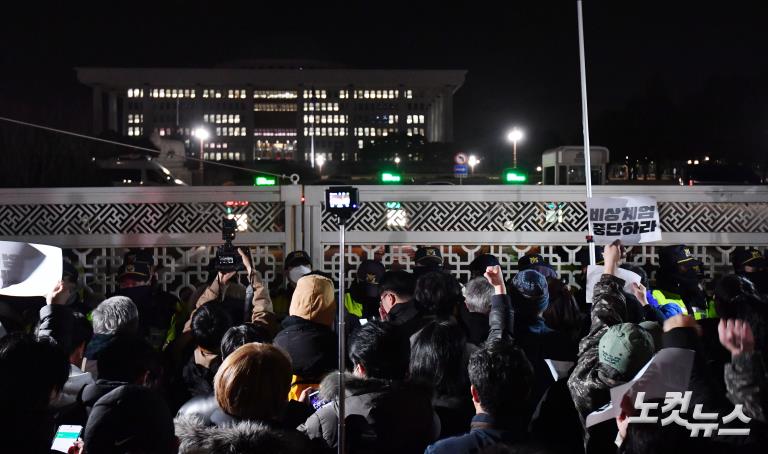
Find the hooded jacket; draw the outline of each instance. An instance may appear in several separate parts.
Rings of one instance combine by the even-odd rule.
[[[347,444],[349,452],[414,453],[422,453],[427,446],[436,439],[440,429],[438,420],[432,409],[431,394],[428,389],[423,389],[416,384],[372,378],[362,378],[346,373],[345,398],[345,420],[347,427]],[[326,376],[320,387],[320,397],[329,403],[321,407],[302,424],[297,429],[308,436],[311,440],[321,440],[325,447],[336,448],[338,441],[338,375],[334,373]]]
[[[316,384],[328,372],[338,367],[337,338],[332,328],[336,306],[333,297],[333,284],[329,279],[318,275],[308,275],[300,279],[294,292],[289,315],[283,322],[283,330],[274,338],[274,344],[286,351],[291,358],[294,374],[301,377],[302,381],[313,380]]]
[[[293,430],[284,430],[265,422],[245,421],[236,422],[230,425],[218,426],[208,426],[202,420],[192,417],[177,417],[174,422],[176,435],[179,440],[179,454],[209,454],[237,452],[242,453],[260,452],[269,453],[298,454],[312,451],[308,440],[301,434]]]

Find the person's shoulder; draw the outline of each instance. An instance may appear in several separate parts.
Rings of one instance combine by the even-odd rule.
[[[425,454],[432,453],[465,453],[473,452],[481,448],[481,446],[476,436],[472,432],[465,434],[451,437],[440,440],[427,447]]]

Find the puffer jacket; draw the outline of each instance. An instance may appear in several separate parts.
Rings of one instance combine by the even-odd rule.
[[[241,453],[259,452],[270,453],[296,454],[311,452],[311,447],[306,437],[294,430],[284,430],[270,423],[254,421],[239,421],[228,425],[216,426],[207,425],[200,419],[193,417],[178,417],[174,420],[176,436],[179,440],[179,454],[195,454],[228,453],[234,452]]]
[[[422,453],[427,446],[436,439],[440,431],[440,424],[432,408],[430,391],[411,383],[369,378],[361,378],[347,373],[345,389],[345,420],[347,428],[347,444],[349,452],[414,453]],[[337,425],[338,421],[338,374],[332,373],[323,380],[320,387],[320,396],[329,403],[320,408],[301,425],[297,429],[315,442],[320,441],[325,448],[336,448],[338,441]]]

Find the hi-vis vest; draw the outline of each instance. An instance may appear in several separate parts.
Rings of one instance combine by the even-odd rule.
[[[344,305],[347,312],[358,317],[358,318],[362,318],[363,312],[363,304],[356,301],[351,296],[350,292],[346,292],[344,299]]]
[[[685,303],[680,295],[658,289],[652,291],[652,295],[657,301],[660,306],[667,304],[675,304],[681,309],[683,314],[689,315]],[[707,318],[717,318],[718,316],[715,310],[714,301],[708,301],[706,310],[701,311],[696,309],[693,315],[696,320],[699,320]]]

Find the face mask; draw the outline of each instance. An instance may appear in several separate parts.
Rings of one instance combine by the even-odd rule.
[[[289,270],[288,274],[288,278],[291,283],[296,284],[299,279],[305,275],[311,272],[310,268],[304,265],[300,265]]]

